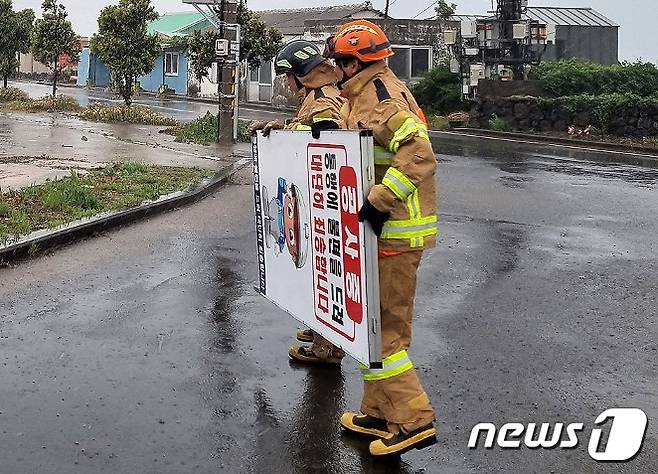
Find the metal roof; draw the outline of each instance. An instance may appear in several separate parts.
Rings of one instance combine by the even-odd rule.
[[[529,7],[527,9],[527,16],[531,19],[539,21],[543,23],[561,26],[593,26],[618,27],[619,25],[613,22],[600,13],[591,8],[536,7]]]
[[[204,19],[200,13],[196,12],[176,12],[174,13],[166,13],[162,15],[156,20],[148,24],[147,31],[150,33],[158,33],[168,37],[179,36],[178,31],[192,24]]]
[[[489,18],[489,16],[485,15],[467,15],[455,14],[449,17],[450,21],[477,21],[477,20]]]
[[[332,5],[321,7],[317,7],[290,9],[264,10],[255,11],[268,27],[274,27],[281,31],[284,35],[299,35],[303,34],[305,21],[310,20],[323,20],[327,21],[347,19],[365,12],[370,17],[383,16],[382,13],[374,9],[369,1],[363,3],[343,5]]]
[[[613,22],[597,11],[591,8],[557,7],[543,7],[529,6],[525,17],[546,24],[550,24],[558,26],[581,26],[604,27],[619,27],[619,25]],[[493,16],[473,15],[463,15],[457,14],[450,17],[450,21],[473,21],[489,19],[493,19]]]
[[[384,14],[373,8],[369,0],[362,3],[342,5],[331,5],[323,7],[299,8],[295,9],[259,10],[255,11],[268,27],[275,27],[285,35],[302,35],[304,30],[304,23],[308,20],[323,20],[327,21],[347,19],[355,16],[360,17],[380,17]],[[175,12],[164,14],[148,25],[148,33],[157,33],[169,37],[186,35],[197,29],[209,28],[210,24],[200,12]]]

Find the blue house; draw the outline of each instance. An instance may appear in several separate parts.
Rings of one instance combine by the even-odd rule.
[[[188,92],[189,63],[188,58],[182,49],[169,46],[167,40],[176,37],[183,37],[198,29],[205,29],[212,26],[200,13],[182,12],[184,13],[166,13],[148,26],[148,32],[157,34],[162,41],[163,47],[162,52],[155,61],[152,71],[149,74],[136,78],[142,90],[156,93],[157,92],[169,91],[185,96]],[[107,66],[87,48],[83,48],[80,56],[77,85],[82,86],[90,85],[100,87],[107,87],[111,82],[111,74]]]
[[[91,50],[87,47],[81,51],[78,67],[78,75],[76,84],[83,87],[87,85],[101,87],[107,87],[111,81],[110,71],[104,63],[89,51]]]
[[[183,50],[171,47],[166,44],[168,39],[187,36],[196,30],[211,29],[212,25],[200,13],[180,12],[178,13],[167,13],[163,15],[148,26],[149,33],[155,33],[161,38],[163,45],[163,51],[156,60],[153,70],[147,75],[138,78],[140,86],[143,90],[154,92],[169,90],[177,94],[184,95],[188,94],[189,62],[188,58]]]

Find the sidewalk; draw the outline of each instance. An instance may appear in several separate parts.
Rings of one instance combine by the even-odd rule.
[[[172,136],[159,132],[167,127],[126,124],[110,124],[89,122],[61,114],[26,114],[13,113],[0,113],[0,189],[18,188],[68,175],[71,169],[84,170],[103,166],[115,162],[134,161],[169,166],[188,166],[217,171],[250,154],[249,144],[239,144],[228,148],[217,145],[207,146],[177,143]]]

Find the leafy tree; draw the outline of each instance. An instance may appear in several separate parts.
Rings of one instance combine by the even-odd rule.
[[[30,38],[35,16],[33,10],[27,9],[17,12],[12,11],[12,0],[0,0],[0,74],[3,78],[3,86],[7,89],[8,76],[15,71],[18,66],[17,53],[27,53],[30,49]]]
[[[241,27],[241,39],[240,48],[241,60],[246,60],[251,67],[258,67],[262,61],[271,60],[283,46],[283,36],[280,31],[274,28],[267,28],[266,24],[259,18],[257,14],[247,8],[245,2],[239,2],[237,12],[237,20]],[[215,51],[215,41],[219,36],[215,30],[207,30],[205,31],[194,31],[187,39],[187,52],[191,62],[191,67],[196,79],[200,82],[209,75],[209,69],[216,60]]]
[[[442,63],[426,73],[421,80],[412,87],[412,92],[421,107],[429,114],[447,114],[460,109],[462,105],[461,100],[461,82],[458,75],[451,73],[449,67]]]
[[[43,16],[35,21],[32,34],[31,49],[34,58],[53,70],[53,96],[56,96],[57,82],[58,78],[63,68],[61,60],[63,55],[68,56],[70,62],[76,63],[79,59],[80,47],[79,40],[72,27],[71,22],[66,19],[68,15],[64,6],[57,3],[57,0],[44,0],[42,6]]]
[[[210,67],[215,60],[215,41],[218,37],[218,33],[213,30],[208,30],[204,31],[196,30],[187,38],[187,53],[191,64],[190,66],[199,84],[208,75]]]
[[[158,15],[149,0],[119,0],[119,4],[106,7],[102,10],[98,19],[99,32],[93,35],[90,46],[92,52],[98,56],[111,70],[115,84],[127,105],[131,105],[134,92],[134,83],[137,77],[147,74],[154,68],[156,58],[162,53],[161,45],[157,35],[148,33],[147,28],[149,23],[157,19]]]
[[[438,18],[442,20],[446,20],[455,14],[457,7],[455,3],[449,4],[444,0],[439,0],[435,9],[437,13]]]
[[[266,61],[272,59],[284,45],[282,33],[278,29],[271,27],[269,29],[256,13],[248,9],[245,2],[241,1],[238,5],[237,12],[237,20],[241,27],[241,38],[240,49],[241,59],[247,61],[251,67],[258,67],[262,61]]]

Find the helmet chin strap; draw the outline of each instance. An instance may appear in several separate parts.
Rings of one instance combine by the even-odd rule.
[[[343,74],[341,79],[337,81],[336,85],[341,91],[343,88],[344,83],[348,81],[348,80],[352,78],[349,76],[348,75],[342,67],[343,66],[339,66]]]
[[[354,77],[362,71],[371,65],[373,63],[365,63],[361,61],[359,61],[360,67],[356,74],[349,76],[341,64],[338,64],[338,66],[341,70],[343,74],[343,78],[339,80],[336,84],[338,88],[342,90],[344,83]]]

